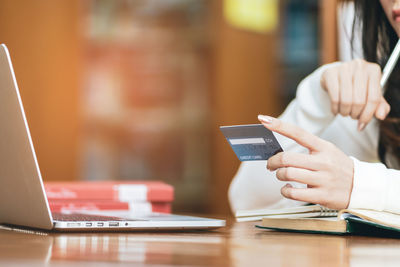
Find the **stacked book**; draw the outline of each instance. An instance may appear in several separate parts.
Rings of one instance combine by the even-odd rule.
[[[148,214],[152,212],[171,213],[172,206],[172,202],[174,198],[174,191],[173,187],[165,183],[158,181],[80,181],[78,182],[45,182],[44,185],[50,208],[54,212],[79,211],[94,211],[98,210],[107,211],[128,211],[134,214]]]
[[[306,205],[308,206],[291,207],[287,208],[275,209],[241,210],[235,213],[236,220],[240,222],[247,221],[262,221],[256,225],[258,228],[288,232],[327,234],[336,234],[341,235],[352,234],[357,235],[380,236],[395,238],[400,238],[400,214],[382,211],[362,209],[352,209],[334,210],[318,205]]]

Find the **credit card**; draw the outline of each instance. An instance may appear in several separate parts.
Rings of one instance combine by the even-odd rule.
[[[251,125],[223,126],[219,127],[222,132],[231,146],[240,161],[244,161],[267,160],[272,156],[283,150],[272,132],[260,124],[255,124]]]

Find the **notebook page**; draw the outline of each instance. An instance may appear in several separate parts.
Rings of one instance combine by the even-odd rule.
[[[318,216],[336,216],[338,211],[329,209],[319,205],[309,205],[307,206],[302,206],[286,208],[278,209],[268,209],[246,210],[240,210],[235,213],[235,217],[239,218],[244,217],[256,216],[260,217],[264,217],[268,216],[269,217],[273,215],[296,214],[303,214],[299,217],[311,217],[309,216],[305,216],[309,213],[318,213]]]
[[[320,211],[316,212],[309,212],[301,213],[281,214],[268,215],[258,216],[238,217],[236,219],[237,222],[259,221],[263,218],[270,218],[291,219],[308,218],[325,217],[329,218],[330,217],[337,218],[337,211],[329,212],[330,213],[326,212],[321,213]]]
[[[363,219],[377,223],[391,227],[398,228],[400,229],[400,215],[392,213],[387,212],[370,210],[362,209],[352,209],[350,210],[344,210],[340,211],[340,215],[347,213],[349,213],[357,216]]]

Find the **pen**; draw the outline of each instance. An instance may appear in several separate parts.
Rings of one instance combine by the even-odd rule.
[[[394,68],[395,67],[400,55],[400,39],[399,39],[385,66],[383,70],[381,79],[380,84],[383,91],[384,91],[388,80]]]
[[[385,91],[385,87],[386,89],[387,82],[393,70],[396,65],[400,55],[400,39],[399,39],[388,60],[382,72],[382,76],[380,81],[380,85],[382,89],[382,95]],[[367,124],[363,123],[358,122],[358,130],[360,131],[364,129],[366,125]]]

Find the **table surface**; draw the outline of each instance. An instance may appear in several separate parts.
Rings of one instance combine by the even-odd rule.
[[[228,219],[228,226],[214,231],[115,233],[80,233],[44,234],[0,229],[0,266],[42,265],[61,266],[112,266],[130,266],[134,265],[167,266],[173,265],[190,266],[255,266],[259,265],[272,266],[398,266],[400,262],[400,239],[377,238],[354,236],[339,236],[285,233],[258,229],[254,227],[255,223],[236,223]]]

